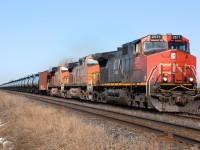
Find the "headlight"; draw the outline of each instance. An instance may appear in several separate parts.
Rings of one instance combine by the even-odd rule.
[[[194,78],[193,77],[189,77],[189,81],[192,82],[194,81]]]
[[[175,52],[171,52],[171,58],[172,60],[176,59],[176,53]]]
[[[167,82],[168,78],[164,76],[163,78],[162,78],[164,82]]]

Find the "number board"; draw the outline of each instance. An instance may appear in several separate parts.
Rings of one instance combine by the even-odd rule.
[[[162,35],[158,35],[160,34],[156,35],[151,35],[151,39],[162,39]]]
[[[172,40],[182,40],[182,36],[180,35],[172,35]]]

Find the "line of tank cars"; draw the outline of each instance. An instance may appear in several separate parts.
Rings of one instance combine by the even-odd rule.
[[[47,94],[53,96],[62,96],[66,98],[79,98],[84,100],[88,100],[106,103],[115,103],[125,105],[141,107],[152,109],[156,109],[160,111],[171,112],[188,112],[198,110],[200,106],[199,93],[197,89],[196,66],[196,57],[190,54],[190,47],[189,40],[180,35],[170,35],[172,34],[162,35],[158,34],[156,35],[149,35],[125,44],[120,47],[115,51],[93,54],[79,59],[79,61],[61,65],[52,69],[32,75],[1,85],[1,88],[25,92]]]

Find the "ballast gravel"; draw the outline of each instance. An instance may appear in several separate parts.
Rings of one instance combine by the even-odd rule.
[[[111,124],[106,122],[107,121],[100,120],[96,118],[96,119],[86,115],[82,115],[78,113],[70,112],[72,113],[67,112],[67,115],[70,115],[78,117],[84,121],[86,123],[92,125],[97,125],[101,127],[108,133],[114,136],[116,140],[116,141],[121,139],[119,138],[122,137],[129,141],[127,147],[132,147],[134,144],[134,149],[144,149],[163,150],[181,150],[185,149],[192,150],[196,150],[200,149],[200,147],[197,145],[189,145],[175,141],[172,139],[174,138],[169,135],[158,135],[151,133],[143,132],[135,130],[136,131],[131,131],[125,128],[122,128],[118,126],[112,125]]]

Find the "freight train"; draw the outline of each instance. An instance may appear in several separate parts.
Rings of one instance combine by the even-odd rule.
[[[115,103],[119,104],[158,110],[164,112],[189,112],[198,110],[200,107],[200,95],[197,86],[196,63],[196,57],[190,54],[190,45],[189,40],[181,35],[174,35],[170,34],[164,35],[157,34],[155,35],[149,35],[125,44],[119,47],[115,51],[93,54],[79,59],[79,61],[60,65],[51,69],[13,81],[1,85],[1,88],[23,92],[40,93],[55,96],[61,96],[67,98],[79,98],[79,99],[105,103]]]

